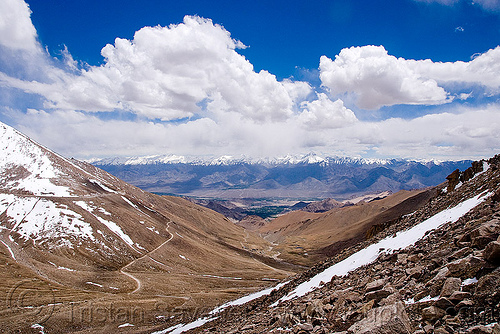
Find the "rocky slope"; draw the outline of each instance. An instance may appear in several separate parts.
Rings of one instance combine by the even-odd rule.
[[[218,315],[219,317],[194,330],[198,332],[225,333],[457,333],[500,333],[500,297],[500,155],[458,175],[459,183],[441,185],[439,192],[426,206],[385,226],[368,240],[343,250],[321,264],[297,276],[283,287],[265,296],[243,305],[227,309]]]

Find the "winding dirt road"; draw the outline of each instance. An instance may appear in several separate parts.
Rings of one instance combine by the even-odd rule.
[[[141,281],[130,273],[125,271],[126,269],[134,264],[138,261],[143,259],[147,257],[151,257],[152,253],[153,253],[162,247],[170,241],[171,241],[173,237],[173,233],[172,233],[167,229],[170,227],[170,223],[171,222],[167,223],[166,231],[170,234],[170,238],[151,251],[140,257],[132,261],[120,269],[120,273],[129,277],[134,280],[137,284],[137,288],[128,294],[132,294],[135,293],[141,289],[142,285]]]

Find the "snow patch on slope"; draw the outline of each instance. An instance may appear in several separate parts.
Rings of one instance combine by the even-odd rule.
[[[25,239],[32,239],[41,243],[46,239],[52,239],[56,240],[56,244],[63,244],[72,247],[72,243],[68,242],[71,237],[78,240],[87,239],[94,240],[92,227],[88,223],[84,221],[82,216],[69,209],[66,205],[57,204],[47,199],[42,198],[38,199],[30,197],[20,197],[9,194],[0,194],[0,202],[4,207],[8,202],[8,208],[5,212],[8,221],[13,223],[12,231],[18,233]]]
[[[266,295],[269,295],[272,291],[277,290],[284,286],[284,285],[288,284],[288,282],[284,282],[277,285],[254,293],[240,298],[238,299],[224,304],[211,311],[209,314],[212,315],[219,313],[223,310],[229,307],[234,306],[242,305],[256,299]]]
[[[15,261],[16,259],[16,258],[13,251],[12,251],[11,247],[4,242],[5,241],[0,240],[0,241],[8,250],[11,256]]]
[[[474,179],[480,175],[486,173],[489,169],[490,167],[488,163],[489,162],[483,161],[483,171],[480,172],[475,174],[473,177],[473,179]]]
[[[311,279],[299,285],[287,295],[271,306],[275,306],[280,302],[303,296],[331,280],[333,276],[342,276],[346,275],[351,271],[375,261],[381,252],[390,252],[408,247],[424,237],[427,232],[438,228],[444,224],[454,222],[488,198],[491,194],[483,193],[465,201],[452,208],[444,210],[408,230],[399,232],[394,237],[388,237],[353,254],[344,260],[335,264],[324,271],[318,274]]]
[[[64,205],[57,206],[54,202],[44,199],[40,199],[30,213],[25,218],[22,224],[19,225],[17,232],[26,237],[30,237],[35,240],[42,240],[46,238],[56,238],[67,239],[73,237],[84,239],[89,239],[94,240],[92,227],[88,223],[84,221],[82,216],[70,210]]]
[[[0,214],[4,212],[10,205],[13,201],[15,197],[14,195],[6,194],[1,194],[0,197]]]
[[[29,212],[31,212],[38,200],[38,198],[31,197],[27,197],[17,200],[16,196],[12,195],[1,195],[5,196],[9,196],[10,204],[7,209],[6,214],[10,221],[14,223],[13,230],[15,230]]]
[[[89,181],[97,185],[104,190],[111,193],[115,193],[118,194],[118,192],[108,187],[101,182],[97,180],[93,179],[91,179]]]
[[[74,203],[93,215],[96,219],[119,237],[132,248],[135,250],[134,243],[130,237],[125,233],[123,231],[115,222],[107,220],[93,213],[95,211],[100,212],[99,208],[93,207],[87,203],[83,201],[75,201]],[[107,211],[105,212],[110,214]]]

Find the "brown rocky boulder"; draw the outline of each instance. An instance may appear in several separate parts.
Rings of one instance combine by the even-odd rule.
[[[379,290],[383,288],[386,283],[386,280],[384,279],[380,279],[367,283],[365,289],[367,293],[373,291]]]
[[[373,300],[374,300],[377,302],[378,302],[382,299],[387,297],[393,293],[390,290],[386,289],[382,289],[378,290],[369,292],[365,295],[365,297],[368,301]]]
[[[453,191],[460,181],[460,171],[457,169],[454,171],[449,175],[445,178],[448,180],[448,184],[447,191],[449,193]]]
[[[318,300],[314,300],[306,305],[306,308],[304,312],[304,318],[317,316],[324,317],[325,313],[323,309],[323,304]]]
[[[364,315],[368,314],[366,313],[371,310],[375,304],[375,300],[371,300],[361,306],[357,311],[359,311],[357,312]]]
[[[441,291],[440,296],[441,297],[447,297],[451,296],[454,292],[459,291],[460,291],[461,283],[461,279],[459,278],[454,277],[450,277],[446,279]]]
[[[497,305],[500,301],[500,271],[498,268],[497,270],[480,278],[477,283],[475,291],[473,295],[473,300],[480,304]]]
[[[491,199],[493,203],[497,203],[500,202],[500,189],[499,187],[491,197]]]
[[[479,227],[474,230],[470,233],[471,240],[472,242],[472,246],[482,250],[489,242],[496,240],[500,233],[500,222],[497,218],[492,220],[484,223]]]
[[[425,320],[433,321],[437,320],[441,318],[446,314],[445,310],[435,306],[430,306],[428,307],[423,309],[422,312],[422,318]]]
[[[479,325],[469,328],[468,331],[469,334],[500,334],[500,324],[499,326],[498,323],[493,326],[489,326]]]
[[[500,264],[500,242],[496,241],[491,241],[486,247],[483,252],[483,258],[487,261],[494,264]]]
[[[402,334],[413,333],[410,321],[402,302],[398,302],[394,304],[383,306],[370,310],[365,318],[355,323],[348,329],[348,333],[353,334]]]
[[[459,250],[453,253],[451,256],[452,259],[459,259],[467,256],[472,253],[473,253],[473,249],[469,247],[464,247]]]
[[[447,268],[449,269],[450,276],[454,277],[467,278],[475,277],[477,273],[482,269],[486,262],[482,259],[474,256],[472,254],[464,258],[454,261],[447,264]]]
[[[473,178],[475,173],[472,167],[470,167],[461,173],[460,177],[460,181],[465,182]]]
[[[439,308],[448,312],[449,310],[454,308],[454,304],[447,298],[445,297],[441,297],[437,300],[436,300],[433,306]]]
[[[458,303],[463,300],[466,299],[470,299],[471,297],[471,293],[463,291],[455,291],[449,298],[450,301],[454,303]]]
[[[471,167],[473,171],[474,174],[480,173],[480,172],[484,171],[484,164],[483,160],[479,160],[481,161],[473,161],[471,165]]]

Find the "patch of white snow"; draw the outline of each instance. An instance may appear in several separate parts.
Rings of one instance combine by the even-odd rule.
[[[486,161],[483,161],[483,171],[480,172],[474,175],[473,179],[486,172],[487,172],[490,166],[489,165]]]
[[[462,283],[462,284],[460,285],[465,286],[476,283],[478,282],[477,278],[474,277],[474,278],[465,279]]]
[[[69,272],[73,272],[76,270],[68,268],[67,267],[59,266],[58,265],[57,269],[62,270],[71,271]]]
[[[13,200],[7,210],[6,214],[9,219],[13,221],[14,225],[11,230],[15,230],[22,221],[33,209],[35,205],[38,201],[38,198],[32,197],[17,197],[13,196]]]
[[[179,334],[201,326],[218,318],[219,317],[206,317],[195,320],[194,322],[193,322],[186,324],[180,324],[173,326],[161,331],[154,332],[151,334]]]
[[[434,297],[430,297],[430,295],[429,295],[425,297],[424,297],[416,302],[417,303],[419,303],[431,301],[435,301],[439,299],[439,296]]]
[[[380,249],[390,252],[408,247],[424,237],[427,232],[440,227],[444,224],[456,221],[476,206],[488,198],[491,194],[483,193],[465,201],[452,208],[444,210],[411,228],[408,230],[399,232],[394,236],[388,237],[357,252],[345,259],[333,265],[309,280],[299,285],[291,292],[272,305],[275,306],[280,302],[303,296],[308,293],[319,287],[325,282],[329,282],[333,276],[343,276],[347,274],[351,271],[376,260],[380,253]]]
[[[93,179],[90,180],[90,182],[96,184],[104,190],[111,193],[115,193],[118,194],[118,192],[108,187],[101,182],[97,180]]]
[[[87,281],[86,284],[92,285],[103,288],[103,285],[89,281]]]
[[[284,286],[284,285],[288,284],[288,282],[284,282],[277,285],[254,293],[240,298],[238,299],[224,304],[211,311],[209,314],[212,315],[216,314],[227,308],[231,306],[235,306],[244,304],[261,297],[267,295],[269,295],[272,291],[277,290]]]
[[[11,256],[14,260],[16,260],[15,256],[12,250],[4,241],[0,240],[0,241],[8,250]]]
[[[115,222],[107,220],[93,213],[94,211],[98,211],[96,208],[92,207],[87,203],[83,201],[75,201],[74,203],[81,207],[85,210],[91,214],[101,223],[107,227],[107,228],[118,236],[131,247],[135,250],[134,243],[130,237],[125,233],[123,231]]]
[[[121,198],[131,206],[139,210],[140,209],[136,206],[138,205],[136,205],[127,198],[125,196],[121,196]]]
[[[113,215],[112,214],[104,209],[104,208],[101,207],[97,209],[97,210],[105,215],[109,216]]]
[[[55,242],[61,244],[65,244],[71,247],[67,240],[73,237],[81,239],[87,239],[94,240],[92,227],[88,223],[84,221],[82,216],[69,209],[64,205],[55,203],[49,200],[41,198],[28,214],[24,218],[21,223],[20,221],[13,230],[25,238],[30,238],[34,240],[41,240],[49,238],[54,239],[60,239]],[[32,198],[24,198],[18,197],[17,201],[21,202],[26,201],[32,202]]]
[[[134,327],[134,325],[129,323],[125,323],[120,325],[119,324],[118,328],[130,327]]]

